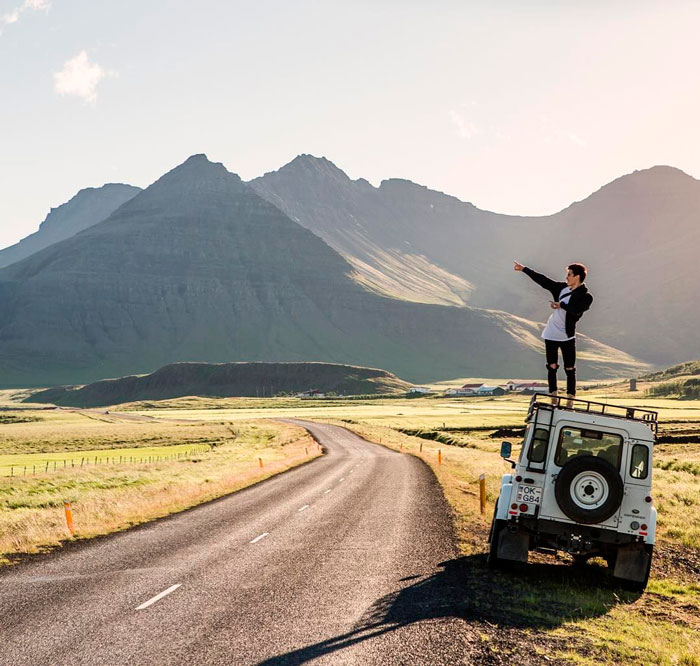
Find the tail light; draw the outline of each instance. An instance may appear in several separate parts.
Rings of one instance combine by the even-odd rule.
[[[527,512],[528,510],[528,505],[524,503],[522,503],[519,508],[521,512]]]

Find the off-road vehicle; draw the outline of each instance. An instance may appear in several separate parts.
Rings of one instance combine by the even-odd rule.
[[[603,557],[613,571],[613,578],[626,589],[643,591],[648,581],[655,539],[657,511],[653,506],[651,493],[653,448],[658,430],[657,412],[556,396],[534,395],[526,418],[527,428],[518,461],[509,460],[511,444],[503,441],[500,455],[513,465],[513,472],[503,476],[489,536],[489,566],[500,567],[512,562],[526,562],[530,550],[569,552],[579,564],[594,556]]]

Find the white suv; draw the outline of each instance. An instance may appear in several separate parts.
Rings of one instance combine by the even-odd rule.
[[[526,419],[528,424],[519,460],[511,462],[514,472],[503,476],[489,536],[489,566],[497,567],[512,562],[527,562],[529,550],[566,551],[579,563],[597,555],[605,558],[612,569],[614,579],[625,588],[640,591],[644,590],[648,580],[655,538],[657,512],[652,503],[651,491],[653,446],[656,439],[658,420],[656,412],[583,400],[534,395]],[[510,443],[503,442],[501,456],[507,459],[510,455]]]

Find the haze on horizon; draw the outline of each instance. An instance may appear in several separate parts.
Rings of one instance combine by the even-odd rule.
[[[0,0],[0,78],[3,148],[0,166],[0,248],[33,232],[52,206],[61,205],[82,188],[120,181],[144,187],[193,153],[204,153],[247,180],[276,169],[303,152],[327,157],[354,178],[363,177],[376,185],[384,178],[403,177],[497,212],[527,215],[552,214],[625,173],[665,163],[700,177],[700,94],[692,82],[692,68],[700,53],[694,30],[700,16],[700,5],[682,1],[559,2],[460,2],[444,0],[431,4],[393,0],[327,3],[266,0],[257,3],[172,0],[160,3],[96,3],[85,0]]]

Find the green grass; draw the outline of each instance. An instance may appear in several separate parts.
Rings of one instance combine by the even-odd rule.
[[[18,554],[54,547],[69,537],[62,508],[64,500],[71,501],[77,537],[83,538],[115,531],[187,508],[244,487],[316,456],[319,452],[313,441],[303,429],[285,424],[259,423],[238,423],[224,443],[194,455],[140,464],[106,464],[60,468],[47,474],[0,478],[0,564],[13,561]],[[187,446],[176,446],[167,449],[186,450]],[[137,453],[148,451],[147,447],[133,449]],[[96,455],[106,455],[114,452],[102,450]]]
[[[110,465],[133,465],[177,459],[190,454],[199,454],[208,452],[211,448],[198,442],[155,447],[116,448],[108,449],[82,450],[75,452],[68,452],[24,454],[10,454],[0,455],[0,476],[21,476],[52,473],[63,469]]]

